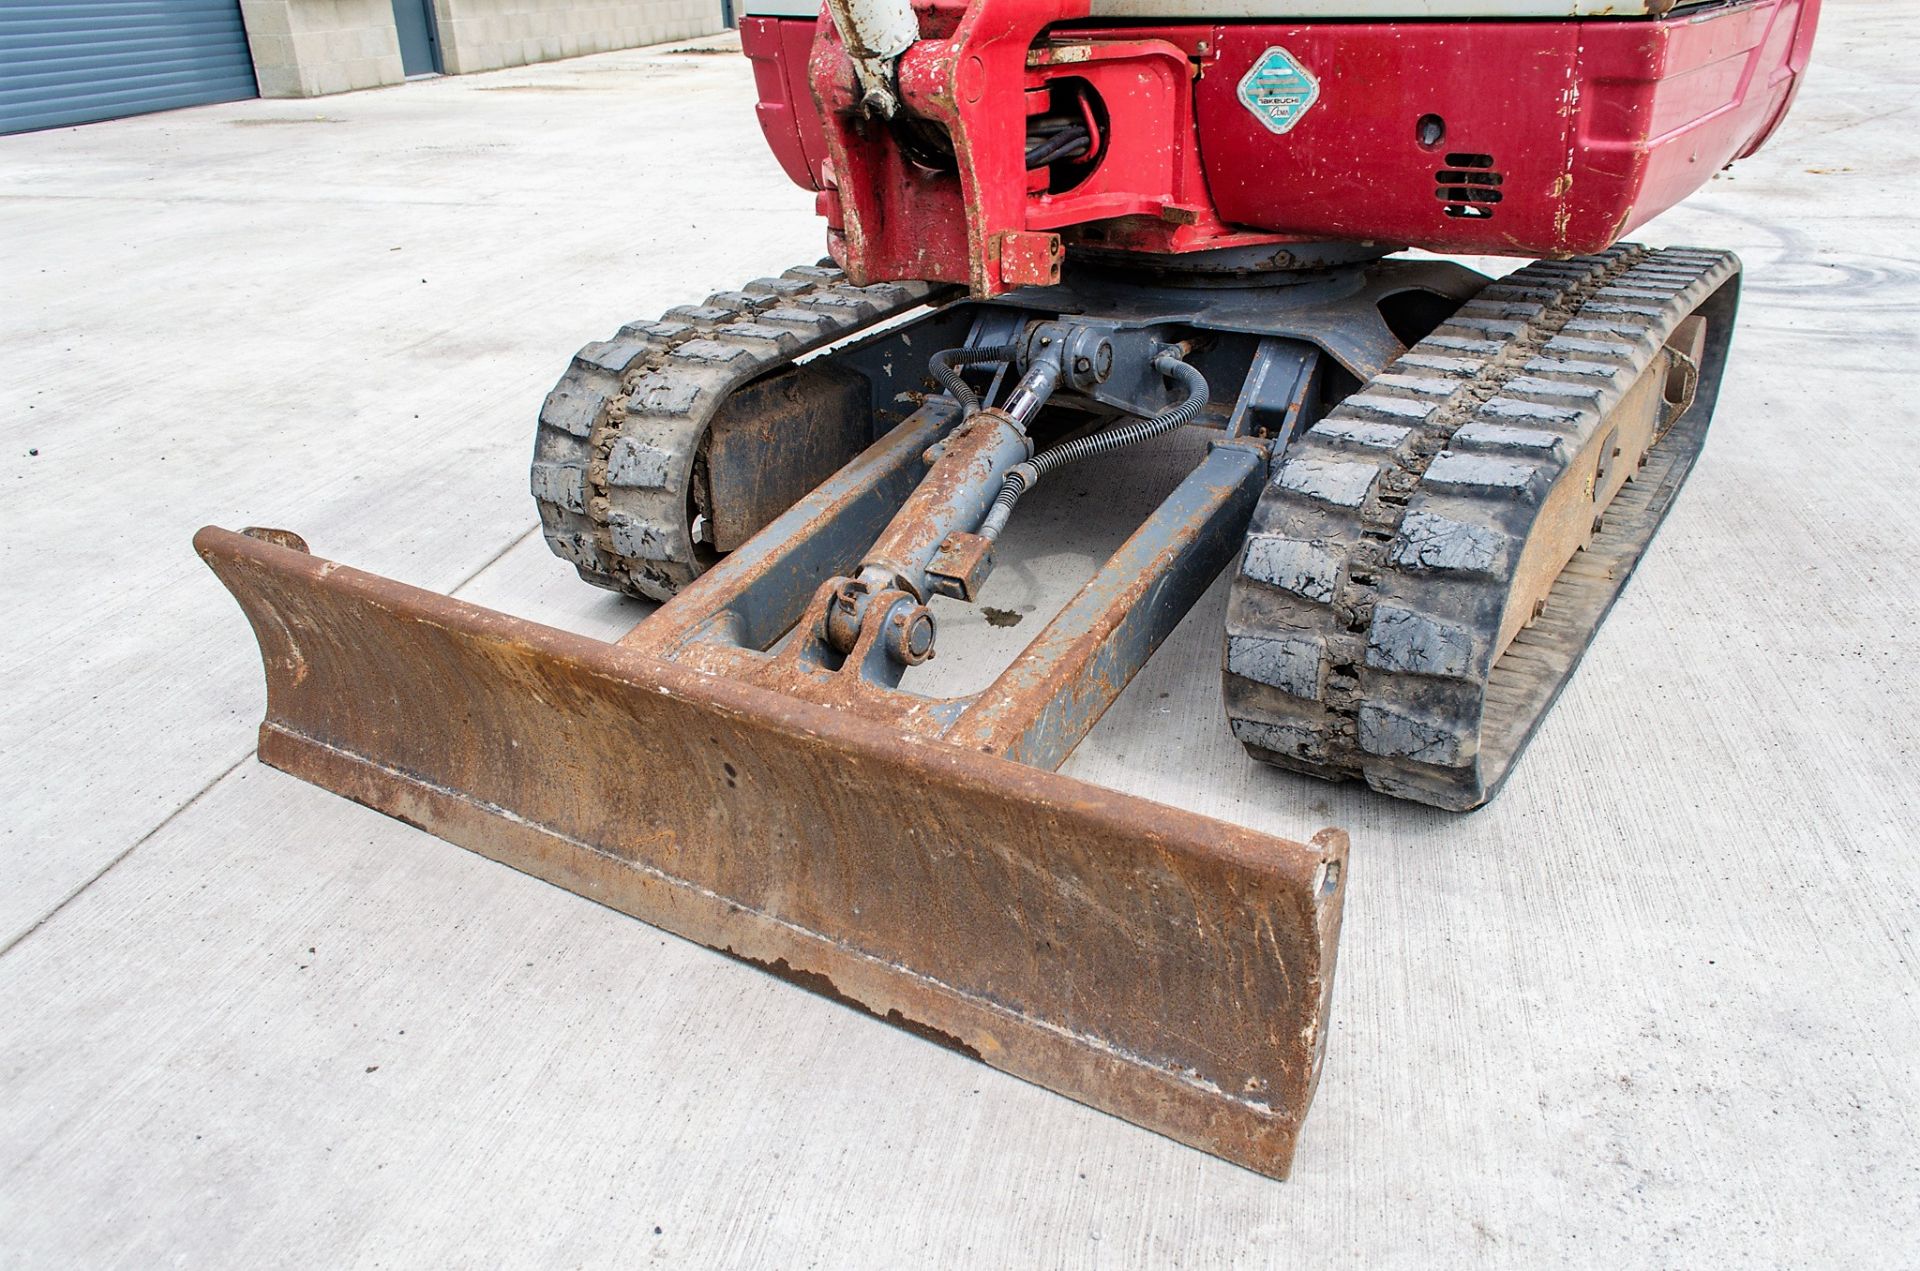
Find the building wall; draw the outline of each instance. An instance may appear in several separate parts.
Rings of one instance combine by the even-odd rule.
[[[722,29],[720,0],[434,0],[445,71],[467,73],[711,34]]]
[[[433,0],[442,64],[447,73],[470,73],[589,53],[633,47],[714,33],[722,29],[720,0]],[[403,82],[404,74],[391,0],[240,0],[261,95],[265,97],[307,97]]]
[[[390,0],[240,0],[261,96],[266,97],[308,97],[402,82],[404,73]]]

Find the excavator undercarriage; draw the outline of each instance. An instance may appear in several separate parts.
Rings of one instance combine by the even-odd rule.
[[[1584,23],[1593,39],[1548,49],[1597,86],[1604,123],[1639,136],[1650,166],[1600,183],[1602,208],[1569,192],[1612,152],[1584,131],[1534,177],[1463,148],[1414,94],[1345,98],[1356,119],[1402,111],[1415,174],[1446,164],[1417,207],[1356,184],[1316,217],[1369,216],[1419,234],[1315,237],[1221,219],[1208,136],[1246,146],[1247,120],[1209,126],[1234,100],[1308,172],[1318,144],[1302,117],[1342,85],[1312,51],[1446,43],[1455,26],[1296,31],[1264,25],[1105,31],[1041,0],[828,3],[829,19],[759,18],[748,25],[767,132],[789,173],[818,189],[834,256],[634,323],[580,350],[540,411],[530,480],[547,544],[588,581],[638,599],[631,631],[612,643],[573,635],[320,560],[289,530],[202,530],[195,545],[248,613],[267,668],[261,759],[450,840],[884,1017],[1003,1069],[1252,1168],[1284,1178],[1323,1058],[1347,859],[1340,831],[1286,839],[1089,785],[1055,772],[1223,570],[1231,579],[1220,665],[1226,723],[1254,760],[1458,811],[1491,799],[1584,652],[1699,455],[1727,360],[1741,271],[1731,253],[1611,242],[1696,177],[1675,142],[1726,158],[1757,144],[1785,109],[1813,27],[1809,0],[1760,0]],[[1177,435],[1189,443],[1167,494],[986,684],[962,691],[928,672],[951,614],[995,597],[994,571],[1032,491],[1066,468]],[[1698,109],[1661,135],[1632,111],[1713,58],[1748,65],[1734,107]],[[1495,280],[1450,262],[1400,256],[1392,242],[1446,242],[1504,233],[1544,236],[1545,258]],[[1562,23],[1465,23],[1480,48],[1566,40]],[[1151,165],[1118,163],[1171,129],[1171,195],[1153,194]],[[1344,154],[1354,135],[1334,116],[1326,153]],[[1144,86],[1128,101],[1099,95],[1106,78]],[[1220,103],[1220,66],[1240,93]]]

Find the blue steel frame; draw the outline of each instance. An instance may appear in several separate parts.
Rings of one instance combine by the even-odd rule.
[[[1485,279],[1445,262],[1379,261],[1349,269],[1303,273],[1296,282],[1177,288],[1091,284],[1004,297],[975,309],[970,345],[1006,344],[1033,321],[1095,321],[1116,332],[1127,327],[1208,332],[1195,361],[1216,385],[1237,385],[1230,399],[1211,402],[1195,422],[1218,432],[1201,461],[989,687],[976,694],[937,698],[899,687],[901,662],[880,647],[882,620],[864,621],[858,641],[831,653],[835,598],[876,543],[889,536],[940,455],[963,433],[960,409],[950,396],[928,398],[904,421],[630,632],[620,644],[651,656],[890,724],[904,731],[1051,770],[1062,763],[1238,550],[1272,461],[1325,407],[1332,376],[1367,381],[1403,348],[1384,316],[1393,297],[1413,293],[1455,304]],[[873,597],[875,613],[905,611],[925,597],[891,589]]]
[[[949,398],[934,399],[630,633],[621,643],[640,652],[812,701],[847,708],[913,732],[1048,769],[1058,767],[1238,550],[1276,445],[1306,413],[1321,354],[1311,345],[1275,339],[1262,341],[1248,384],[1262,395],[1260,404],[1238,403],[1231,419],[1237,429],[1276,400],[1287,424],[1278,438],[1223,430],[1200,462],[986,691],[938,699],[903,689],[859,647],[835,667],[814,657],[834,580],[850,573],[903,507],[926,471],[924,455],[959,424],[959,411]]]

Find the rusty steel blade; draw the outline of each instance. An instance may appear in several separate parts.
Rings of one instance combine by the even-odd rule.
[[[261,645],[269,693],[259,752],[263,761],[496,860],[929,1035],[1003,1070],[1261,1172],[1284,1178],[1318,1076],[1340,915],[1346,838],[1333,830],[1299,844],[899,730],[336,565],[298,548],[208,527],[195,546],[243,606]]]

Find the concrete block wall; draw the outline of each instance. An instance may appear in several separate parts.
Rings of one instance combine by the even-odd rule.
[[[264,97],[309,97],[402,82],[404,75],[391,0],[240,0],[260,93]]]
[[[468,73],[711,34],[722,29],[720,0],[434,0],[444,69],[450,73]]]

